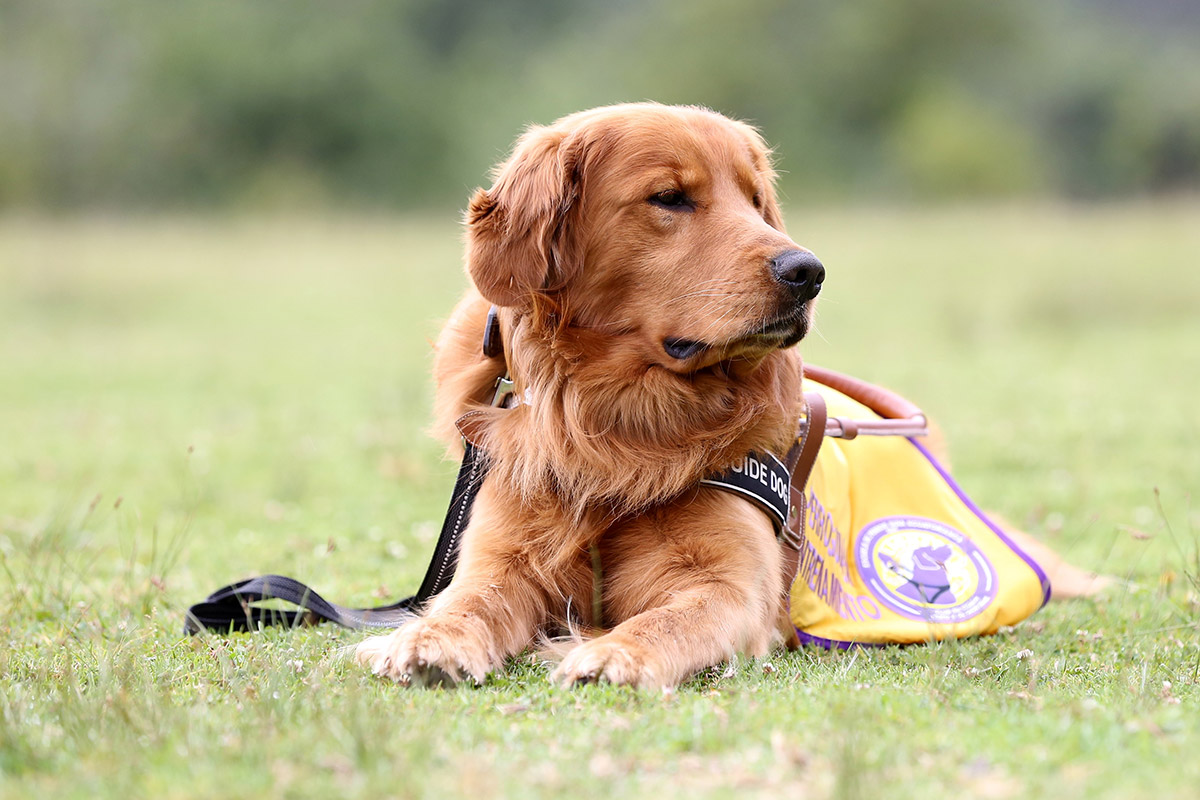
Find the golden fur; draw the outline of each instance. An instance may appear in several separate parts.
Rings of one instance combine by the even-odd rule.
[[[569,650],[553,675],[563,685],[598,680],[645,686],[669,686],[740,651],[758,656],[789,635],[779,549],[768,517],[737,496],[697,485],[702,475],[731,466],[752,449],[785,453],[795,436],[801,396],[801,361],[793,345],[811,326],[813,299],[791,295],[771,273],[772,258],[802,249],[785,234],[767,148],[754,129],[707,110],[640,104],[595,109],[526,132],[491,186],[474,194],[467,213],[466,267],[474,285],[454,311],[436,346],[437,433],[456,449],[461,425],[488,455],[491,464],[465,533],[455,580],[417,620],[359,645],[358,660],[405,684],[480,680],[549,629],[572,624],[606,632]],[[486,314],[499,305],[504,355],[488,359],[481,351]],[[506,410],[488,407],[495,383],[508,369],[522,403]],[[663,349],[671,338],[705,345],[679,358]]]

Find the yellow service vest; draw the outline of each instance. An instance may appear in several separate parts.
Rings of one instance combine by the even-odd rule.
[[[993,633],[1028,617],[1049,599],[1050,584],[1043,570],[978,509],[917,439],[897,435],[861,436],[851,439],[826,438],[821,445],[805,494],[805,520],[796,576],[790,591],[790,617],[802,642],[826,645],[915,643]],[[880,418],[873,411],[843,393],[806,379],[806,390],[820,392],[831,416],[859,420]]]

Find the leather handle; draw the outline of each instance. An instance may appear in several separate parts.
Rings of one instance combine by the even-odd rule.
[[[829,417],[825,435],[836,438],[852,439],[859,435],[888,435],[919,436],[928,434],[927,419],[919,407],[894,392],[841,373],[821,367],[804,364],[804,377],[834,389],[866,406],[884,419],[876,420],[853,420],[842,417]]]

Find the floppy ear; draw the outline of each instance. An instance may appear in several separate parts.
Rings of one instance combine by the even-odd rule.
[[[562,281],[573,267],[559,246],[564,223],[577,198],[579,184],[580,152],[579,137],[559,129],[534,127],[522,136],[508,161],[499,168],[494,185],[489,190],[479,189],[472,198],[466,215],[467,235],[466,257],[469,274],[482,295],[491,302],[503,306],[515,306],[552,281]]]

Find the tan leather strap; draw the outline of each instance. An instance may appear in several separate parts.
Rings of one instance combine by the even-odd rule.
[[[805,430],[800,442],[800,448],[795,465],[788,464],[791,470],[793,490],[798,487],[802,490],[806,487],[827,429],[827,408],[823,397],[815,392],[809,392],[804,394],[806,410]]]
[[[806,514],[806,487],[826,433],[827,408],[823,397],[814,392],[805,393],[806,416],[799,441],[789,452],[785,462],[791,474],[790,507],[788,518],[780,535],[784,596],[788,596],[798,568],[799,550],[802,544]]]

